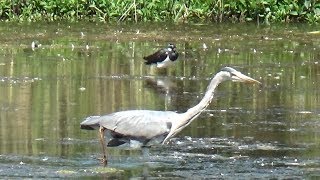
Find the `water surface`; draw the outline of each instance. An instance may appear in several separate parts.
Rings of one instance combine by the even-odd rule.
[[[252,24],[111,24],[59,23],[18,24],[0,23],[0,176],[7,178],[24,178],[89,177],[136,178],[140,177],[203,178],[313,178],[320,177],[320,95],[319,91],[320,65],[320,42],[318,28],[306,25],[258,26]],[[109,148],[109,170],[102,169],[97,159],[102,155],[97,132],[80,130],[79,123],[86,117],[92,115],[102,115],[116,111],[132,109],[169,110],[183,112],[200,101],[210,78],[224,66],[231,66],[262,82],[261,86],[227,82],[220,85],[213,101],[201,116],[166,145],[151,148],[148,157],[143,156],[140,150]],[[180,53],[179,59],[173,67],[160,71],[143,64],[143,57],[166,45],[169,41],[175,43]],[[37,41],[41,46],[32,50],[31,46],[32,41]]]

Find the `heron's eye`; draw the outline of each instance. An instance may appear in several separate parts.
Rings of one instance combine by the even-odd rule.
[[[231,72],[230,73],[230,77],[236,78],[239,77],[235,74]]]

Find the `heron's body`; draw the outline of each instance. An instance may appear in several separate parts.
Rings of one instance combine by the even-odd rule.
[[[176,52],[176,47],[175,45],[170,43],[169,45],[168,43],[168,47],[162,49],[148,56],[144,57],[145,61],[145,64],[149,65],[156,64],[158,68],[165,68],[171,65],[175,61],[176,61],[179,55],[177,51]]]
[[[205,110],[213,98],[216,87],[222,82],[228,80],[243,82],[254,82],[259,83],[259,82],[227,66],[214,76],[208,86],[206,93],[200,102],[195,106],[182,113],[178,113],[171,111],[136,110],[121,111],[102,116],[92,116],[85,119],[81,124],[81,129],[95,129],[99,128],[100,132],[100,138],[103,149],[104,156],[103,160],[106,165],[107,160],[105,154],[104,135],[105,130],[112,136],[107,146],[117,146],[134,141],[138,142],[142,146],[147,146],[156,143],[165,143],[170,138],[177,134],[199,116],[203,110]]]
[[[140,110],[130,110],[126,111],[122,111],[113,113],[103,116],[93,116],[86,118],[86,120],[81,123],[81,129],[97,129],[103,126],[111,135],[110,140],[107,145],[110,146],[117,146],[129,143],[130,147],[130,140],[139,141],[141,146],[149,146],[154,144],[158,144],[162,143],[169,133],[175,122],[182,115],[172,111],[162,111]]]

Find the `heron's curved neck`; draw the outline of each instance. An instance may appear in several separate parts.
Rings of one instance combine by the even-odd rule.
[[[208,106],[212,99],[216,88],[220,83],[224,81],[221,72],[217,74],[216,74],[209,84],[207,88],[207,90],[204,96],[200,102],[195,106],[189,109],[184,113],[181,114],[181,117],[179,121],[175,121],[174,126],[175,126],[173,129],[164,140],[163,143],[169,138],[173,136],[179,132],[185,127],[189,125],[197,116],[199,116],[202,111],[206,109],[207,105]]]
[[[185,112],[186,116],[191,118],[189,123],[193,120],[204,110],[205,110],[212,100],[216,88],[223,80],[222,76],[219,75],[219,72],[217,75],[213,77],[207,88],[207,91],[206,91],[204,96],[200,102],[195,106],[187,110],[187,112]]]

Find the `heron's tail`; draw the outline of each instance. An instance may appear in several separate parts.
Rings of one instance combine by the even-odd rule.
[[[100,126],[100,116],[90,116],[86,118],[85,119],[84,121],[80,123],[80,128],[82,129],[91,130],[98,129]]]

